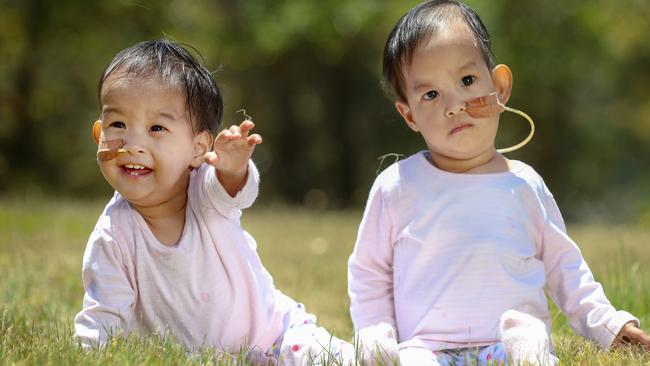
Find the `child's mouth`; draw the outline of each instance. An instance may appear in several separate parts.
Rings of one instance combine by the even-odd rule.
[[[457,126],[451,130],[450,135],[452,135],[465,129],[468,128],[472,127],[473,125],[468,123],[464,123]]]
[[[122,172],[127,175],[130,176],[136,177],[143,176],[148,174],[153,170],[142,165],[136,164],[126,164],[121,166]]]

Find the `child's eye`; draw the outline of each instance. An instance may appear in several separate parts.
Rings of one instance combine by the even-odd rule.
[[[422,98],[425,100],[432,100],[436,98],[439,94],[438,92],[434,90],[430,90],[424,94]]]
[[[167,130],[166,128],[160,125],[154,125],[150,128],[152,132],[159,132]]]
[[[123,122],[119,121],[114,121],[116,122],[111,122],[109,125],[109,127],[120,128],[126,128],[125,124]]]
[[[473,84],[476,79],[475,76],[467,75],[469,76],[464,76],[461,80],[462,84],[465,86],[469,86]]]

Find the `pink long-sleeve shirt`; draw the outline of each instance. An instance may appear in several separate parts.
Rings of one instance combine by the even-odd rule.
[[[493,174],[455,174],[438,169],[427,160],[425,152],[420,152],[389,167],[378,176],[370,192],[354,251],[349,260],[349,291],[354,328],[360,329],[383,322],[393,325],[397,330],[400,347],[422,347],[435,350],[485,345],[498,342],[498,327],[501,314],[510,309],[526,312],[544,321],[550,334],[551,323],[545,291],[566,315],[571,326],[579,333],[603,347],[609,346],[620,329],[627,321],[639,321],[627,312],[615,310],[606,297],[600,284],[595,281],[577,246],[567,235],[562,217],[553,197],[538,174],[525,163],[510,160],[510,171]]]
[[[216,178],[214,168],[206,164],[192,172],[188,189],[185,226],[178,245],[166,247],[157,240],[142,217],[117,193],[105,208],[89,239],[83,259],[83,280],[85,291],[82,309],[75,318],[75,336],[85,347],[104,343],[109,334],[127,333],[171,335],[190,348],[212,346],[219,350],[237,353],[242,349],[255,348],[264,352],[278,339],[289,322],[290,309],[295,309],[298,304],[275,289],[272,278],[263,266],[257,253],[255,240],[240,227],[241,209],[249,207],[257,197],[259,180],[257,171],[251,162],[246,185],[234,198],[229,196]]]

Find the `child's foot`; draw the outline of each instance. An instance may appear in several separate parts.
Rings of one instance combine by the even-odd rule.
[[[551,366],[557,365],[559,361],[554,355],[550,353],[551,347],[550,340],[544,323],[531,315],[514,310],[509,310],[502,314],[500,322],[500,335],[506,349],[508,356],[514,365],[528,365]]]

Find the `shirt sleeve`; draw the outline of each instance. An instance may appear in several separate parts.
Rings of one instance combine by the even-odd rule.
[[[127,333],[133,318],[134,306],[136,299],[136,292],[131,284],[119,250],[115,241],[106,233],[102,233],[96,228],[89,241],[85,251],[82,270],[82,278],[85,291],[82,310],[74,318],[75,339],[84,348],[99,346],[103,345],[111,336],[116,336],[122,333]]]
[[[348,266],[348,291],[351,302],[351,315],[354,325],[355,331],[384,322],[395,328],[394,299],[393,294],[393,255],[391,233],[393,229],[386,201],[378,184],[376,182],[370,193],[362,221],[359,228],[358,235],[354,250],[349,259]]]
[[[243,188],[233,198],[228,194],[225,189],[219,181],[216,174],[216,169],[208,164],[204,164],[204,169],[208,169],[205,173],[205,196],[212,206],[225,216],[232,219],[241,217],[241,210],[250,207],[258,196],[260,179],[258,170],[252,160],[249,160],[248,168],[247,181]]]
[[[633,321],[639,326],[639,320],[626,311],[617,311],[608,300],[600,283],[596,282],[578,247],[566,233],[565,225],[558,207],[551,193],[546,188],[542,198],[546,215],[545,223],[542,238],[542,259],[545,265],[547,280],[546,287],[549,294],[566,316],[569,323],[575,331],[604,348],[609,347],[620,330],[625,323]]]

